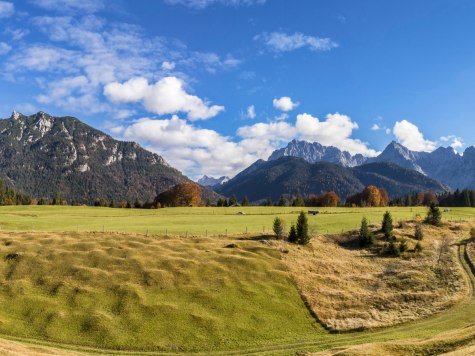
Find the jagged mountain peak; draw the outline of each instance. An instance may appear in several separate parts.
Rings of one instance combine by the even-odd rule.
[[[143,149],[137,143],[119,141],[73,117],[57,117],[41,111],[32,115],[27,115],[14,111],[9,119],[0,120],[0,177],[16,190],[31,194],[34,197],[51,197],[59,192],[64,199],[90,202],[97,198],[122,200],[139,198],[143,200],[153,198],[158,194],[176,184],[189,180],[177,170],[169,166],[161,156]]]
[[[324,146],[317,142],[302,141],[294,139],[289,142],[287,146],[273,152],[268,159],[270,161],[278,159],[285,156],[299,157],[310,163],[314,163],[324,161],[341,165],[345,167],[353,167],[364,163],[367,158],[361,155],[352,155],[346,151],[342,151],[336,147],[332,146]]]

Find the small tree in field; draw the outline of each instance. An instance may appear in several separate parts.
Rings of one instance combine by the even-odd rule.
[[[273,227],[273,231],[278,239],[282,239],[284,236],[284,230],[285,228],[284,223],[282,219],[278,217],[277,216],[274,220]]]
[[[428,211],[425,221],[428,224],[436,226],[440,226],[441,224],[442,218],[442,214],[439,208],[439,207],[434,204],[431,204]]]
[[[386,211],[383,217],[382,226],[382,230],[386,239],[388,239],[392,237],[393,233],[393,222],[392,217],[389,211]]]
[[[373,236],[371,232],[369,230],[367,219],[364,217],[361,222],[361,225],[358,238],[359,244],[362,247],[368,246],[373,244]]]
[[[249,201],[247,197],[248,196],[244,196],[244,197],[241,204],[243,206],[247,206],[249,205]]]
[[[419,241],[421,241],[423,239],[423,235],[422,226],[419,224],[418,223],[415,227],[415,231],[414,238]]]
[[[288,241],[292,243],[297,243],[298,239],[297,236],[297,232],[295,227],[296,226],[292,224],[290,229],[288,237]]]
[[[401,252],[399,246],[393,241],[392,241],[387,245],[386,252],[387,254],[393,256],[399,257],[401,254]]]
[[[308,231],[308,220],[306,215],[302,210],[298,218],[296,227],[298,243],[302,245],[305,245],[309,243],[310,239],[310,237]]]

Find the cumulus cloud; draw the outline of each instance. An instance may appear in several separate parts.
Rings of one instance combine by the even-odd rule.
[[[415,151],[422,151],[429,152],[433,151],[436,147],[436,143],[432,141],[425,139],[423,135],[420,131],[418,127],[412,123],[406,120],[402,120],[395,123],[393,129],[393,133],[398,141],[403,145],[409,149]]]
[[[171,119],[160,119],[142,118],[127,126],[116,126],[111,131],[127,140],[139,141],[147,148],[161,155],[170,163],[194,179],[204,174],[211,175],[234,174],[251,164],[260,157],[254,146],[247,145],[243,142],[233,142],[229,137],[223,136],[216,131],[197,127],[174,115]]]
[[[380,130],[383,128],[381,127],[377,124],[376,123],[372,125],[371,130],[376,131]]]
[[[456,150],[461,148],[464,146],[464,142],[462,138],[454,135],[450,135],[446,136],[443,136],[439,139],[443,142]]]
[[[276,32],[266,33],[267,32],[254,36],[254,40],[262,42],[273,52],[287,52],[303,48],[307,48],[313,51],[329,51],[338,47],[338,44],[329,38],[321,38],[300,33],[289,34],[282,32]]]
[[[326,115],[325,120],[321,122],[319,119],[308,114],[302,114],[297,116],[296,127],[300,138],[311,142],[315,141],[327,146],[334,146],[342,150],[348,151],[352,154],[361,154],[372,157],[378,154],[375,150],[368,148],[368,144],[360,140],[351,138],[352,132],[358,128],[358,124],[352,121],[349,116],[337,113]]]
[[[213,130],[200,128],[175,115],[170,119],[161,119],[143,118],[128,124],[119,125],[111,129],[112,133],[126,139],[140,142],[147,148],[163,156],[167,161],[193,178],[205,175],[219,176],[224,175],[232,176],[244,169],[258,159],[267,159],[274,150],[281,147],[294,138],[312,141],[318,141],[326,145],[332,145],[355,154],[360,153],[370,156],[374,156],[378,153],[367,147],[367,143],[351,138],[352,132],[359,126],[347,116],[336,113],[327,115],[322,121],[308,114],[303,114],[298,116],[295,124],[284,122],[262,122],[238,128],[235,137],[224,136]]]
[[[10,52],[11,48],[11,46],[6,43],[2,42],[0,42],[0,55],[4,55]]]
[[[273,107],[277,109],[286,112],[290,111],[297,107],[299,104],[292,101],[293,100],[289,97],[284,96],[284,97],[279,98],[275,98],[273,101]]]
[[[11,16],[14,14],[15,10],[13,3],[5,1],[0,1],[0,18],[6,18]]]
[[[165,0],[166,3],[173,5],[177,5],[177,4],[186,6],[192,8],[199,9],[203,9],[209,6],[213,5],[218,4],[226,6],[235,6],[233,7],[242,6],[260,5],[265,4],[266,0]]]
[[[184,82],[178,78],[172,76],[161,79],[154,84],[149,84],[147,79],[140,77],[131,79],[123,83],[115,82],[107,84],[104,89],[104,95],[114,102],[130,103],[135,102],[141,102],[148,111],[161,115],[168,114],[173,114],[181,112],[187,113],[188,119],[193,120],[205,120],[214,117],[224,110],[224,106],[212,105],[196,96],[188,94],[184,89]]]

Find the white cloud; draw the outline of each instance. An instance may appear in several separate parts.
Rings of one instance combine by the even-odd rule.
[[[260,122],[253,125],[240,127],[236,133],[236,138],[224,136],[213,130],[200,128],[174,115],[171,119],[158,119],[144,118],[133,122],[129,125],[123,125],[112,128],[111,132],[125,139],[140,142],[147,148],[163,156],[167,161],[193,178],[199,177],[205,174],[215,176],[227,175],[232,176],[244,169],[258,159],[267,159],[274,150],[281,147],[294,138],[320,142],[326,145],[332,145],[351,152],[374,156],[376,152],[368,148],[366,144],[356,139],[351,138],[352,131],[359,126],[347,116],[336,113],[327,115],[324,122],[308,114],[298,115],[295,125],[285,122]]]
[[[253,40],[261,41],[271,50],[275,52],[287,52],[306,47],[313,51],[329,51],[338,47],[338,44],[329,38],[322,38],[305,35],[301,33],[288,34],[283,32],[273,32],[271,33],[263,33],[255,36]]]
[[[212,5],[219,4],[227,6],[233,6],[235,7],[240,6],[244,6],[259,5],[264,4],[267,0],[165,0],[166,3],[173,5],[177,4],[186,6],[192,8],[198,9],[202,9]]]
[[[418,127],[412,123],[406,120],[402,120],[395,123],[393,130],[393,132],[398,142],[399,142],[406,147],[411,150],[416,151],[422,151],[429,152],[433,151],[436,147],[436,143],[432,141],[425,139],[423,135],[420,131]]]
[[[145,108],[149,111],[160,115],[169,114],[173,114],[181,112],[187,113],[189,120],[205,120],[214,117],[224,110],[224,106],[212,105],[196,96],[191,95],[186,92],[183,87],[184,85],[183,81],[175,77],[166,77],[158,81],[154,84],[149,84],[146,78],[138,77],[129,80],[122,84],[118,82],[109,83],[104,89],[104,93],[111,101],[116,102],[128,103],[135,102],[142,102]]]
[[[29,82],[38,86],[41,93],[36,97],[60,108],[67,108],[70,113],[90,113],[102,111],[114,114],[130,108],[112,106],[104,102],[103,94],[104,86],[114,82],[123,82],[135,77],[142,77],[151,82],[159,80],[164,62],[175,63],[186,69],[193,69],[193,72],[204,69],[209,72],[231,68],[237,64],[231,56],[221,57],[213,53],[189,52],[182,43],[175,42],[171,43],[161,37],[147,38],[140,27],[121,23],[110,24],[103,19],[94,15],[84,16],[54,16],[35,17],[31,21],[39,35],[44,34],[47,38],[48,45],[36,43],[20,44],[17,50],[11,51],[8,57],[1,64],[3,77],[12,81],[17,81],[27,77]],[[60,91],[58,82],[64,84],[73,78],[81,76],[87,78],[87,90],[78,90],[76,86],[66,85]],[[187,78],[185,73],[176,73],[179,77]],[[72,1],[68,6],[74,6]]]
[[[14,4],[10,2],[4,1],[0,1],[0,18],[5,18],[9,17],[13,15],[15,11]]]
[[[290,97],[285,96],[280,98],[275,98],[273,101],[273,105],[276,109],[287,112],[292,110],[297,107],[300,103],[294,103]]]
[[[164,61],[161,66],[161,67],[163,70],[170,71],[174,69],[175,68],[175,64],[174,62]]]
[[[371,128],[371,130],[376,131],[380,130],[383,128],[381,127],[377,124],[375,122]]]
[[[156,119],[144,118],[136,121],[129,126],[118,126],[110,131],[125,139],[139,141],[147,148],[161,155],[170,163],[194,179],[204,174],[211,175],[233,175],[251,164],[260,157],[251,145],[247,145],[242,142],[237,143],[213,130],[199,128],[174,115],[171,119]]]
[[[386,127],[385,132],[387,135],[391,134],[391,129],[387,128]]]
[[[446,136],[442,136],[440,139],[441,141],[445,143],[449,143],[449,146],[457,150],[458,149],[462,148],[464,146],[464,142],[462,138],[454,135],[450,135]]]
[[[368,148],[368,144],[360,140],[351,138],[354,129],[358,129],[358,124],[352,121],[350,117],[337,113],[332,114],[328,114],[325,121],[320,121],[319,119],[308,114],[302,114],[297,116],[296,127],[300,138],[311,142],[315,141],[327,146],[334,146],[342,150],[346,150],[352,154],[362,154],[366,156],[375,156],[378,154],[375,150]]]
[[[77,11],[81,12],[92,13],[98,12],[104,8],[104,3],[100,0],[33,0],[32,3],[37,6],[43,8],[47,10],[63,12],[73,12]]]
[[[4,55],[10,52],[11,50],[11,46],[6,43],[2,42],[0,42],[0,55]]]
[[[252,105],[247,108],[246,113],[244,116],[245,118],[254,119],[256,116],[255,107],[256,106]]]

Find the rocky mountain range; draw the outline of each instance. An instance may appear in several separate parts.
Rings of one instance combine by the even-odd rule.
[[[210,177],[206,175],[205,175],[197,181],[197,183],[205,187],[213,188],[213,187],[221,185],[227,182],[230,178],[226,176],[222,176],[218,178]]]
[[[269,161],[285,156],[299,157],[310,163],[320,162],[324,161],[338,164],[344,167],[355,167],[363,164],[377,162],[391,162],[408,169],[412,169],[429,177],[438,180],[453,189],[475,188],[475,147],[471,146],[466,149],[463,155],[456,153],[452,147],[440,147],[432,152],[420,152],[412,151],[400,144],[394,141],[389,144],[377,157],[369,158],[358,154],[354,156],[347,152],[331,146],[327,147],[316,142],[312,143],[304,141],[293,140],[285,147],[274,151],[269,158]]]
[[[252,201],[257,201],[269,198],[276,200],[282,195],[297,195],[320,194],[326,191],[335,191],[343,199],[352,194],[359,192],[369,185],[374,185],[386,189],[391,197],[395,197],[414,192],[423,191],[432,191],[438,193],[450,190],[447,186],[416,171],[402,167],[390,162],[375,162],[354,167],[344,167],[339,164],[324,162],[309,163],[302,158],[288,156],[268,161],[259,160],[225,184],[216,188],[219,193],[228,196],[234,194],[241,200],[245,195]]]
[[[190,181],[182,173],[168,165],[163,158],[140,147],[137,143],[118,141],[100,131],[93,128],[73,117],[54,117],[42,112],[29,116],[14,112],[9,119],[0,120],[0,177],[11,187],[37,198],[52,197],[59,193],[64,199],[87,203],[99,198],[116,201],[139,198],[144,201],[153,198],[159,193],[181,182]],[[215,194],[206,190],[207,199]]]

